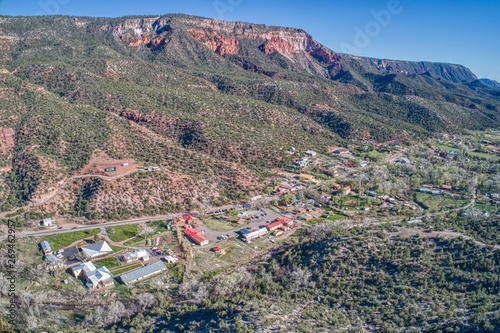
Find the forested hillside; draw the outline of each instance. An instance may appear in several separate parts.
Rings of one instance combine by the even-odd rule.
[[[1,181],[5,189],[0,207],[6,211],[38,198],[47,198],[60,189],[62,183],[89,163],[92,154],[99,150],[116,159],[130,158],[145,165],[160,165],[171,175],[160,180],[149,173],[140,179],[151,186],[138,191],[138,196],[157,191],[164,193],[164,198],[155,202],[118,206],[116,216],[139,215],[154,211],[170,211],[173,207],[188,209],[204,202],[221,203],[260,191],[259,179],[271,168],[289,164],[288,148],[313,149],[324,152],[346,140],[383,141],[401,137],[407,140],[418,140],[438,132],[460,132],[498,126],[499,90],[484,85],[466,68],[458,65],[404,62],[361,58],[335,53],[317,42],[305,32],[297,29],[218,21],[182,15],[168,15],[160,17],[132,17],[113,19],[54,16],[38,17],[0,17],[1,87],[0,109],[2,130],[12,133],[13,140],[4,139],[1,162],[5,167]],[[95,196],[89,197],[89,205],[81,206],[75,212],[75,200],[80,197],[84,184],[75,183],[64,191],[65,199],[43,210],[73,213],[83,216],[104,217],[99,212],[107,205],[94,198],[113,197],[118,187],[97,186]],[[193,194],[189,202],[175,195],[188,187]],[[135,181],[132,175],[121,180],[125,188]],[[247,188],[244,194],[236,188]]]

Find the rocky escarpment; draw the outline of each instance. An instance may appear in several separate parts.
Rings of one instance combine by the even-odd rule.
[[[230,22],[174,15],[156,18],[126,19],[114,29],[114,35],[127,45],[133,47],[145,46],[152,49],[158,49],[168,43],[170,33],[176,30],[185,30],[195,39],[201,42],[214,52],[222,56],[238,54],[240,50],[240,41],[245,40],[260,41],[260,50],[266,54],[279,53],[293,61],[296,54],[309,55],[318,61],[329,64],[335,62],[338,58],[335,53],[314,40],[311,36],[302,30],[298,29],[278,27],[271,27],[239,22]]]
[[[439,79],[443,79],[459,83],[466,83],[476,81],[477,77],[467,68],[461,65],[442,63],[426,62],[424,61],[418,62],[380,59],[359,57],[347,55],[342,55],[342,57],[345,61],[362,68],[367,72],[385,72],[397,74],[412,75],[422,75],[424,74]]]
[[[366,73],[412,75],[427,75],[438,80],[442,79],[459,83],[467,83],[477,81],[476,77],[468,68],[459,65],[439,63],[403,61],[357,57],[348,55],[339,55],[316,41],[303,30],[291,28],[270,26],[240,22],[229,22],[183,15],[168,15],[159,17],[127,18],[119,20],[112,30],[115,37],[127,46],[136,48],[145,47],[155,51],[167,46],[175,34],[190,37],[203,44],[209,49],[220,56],[240,55],[244,54],[243,43],[250,40],[251,45],[258,45],[258,50],[267,55],[278,54],[284,57],[297,67],[312,74],[333,77],[343,70],[355,69]],[[254,68],[245,63],[245,67]]]

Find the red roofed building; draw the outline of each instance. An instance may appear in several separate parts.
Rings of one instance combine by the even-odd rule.
[[[223,248],[219,246],[215,246],[217,247],[212,248],[212,252],[213,251],[218,254],[224,254],[225,252]]]
[[[283,234],[284,233],[283,230],[279,229],[277,230],[273,233],[275,237],[276,236],[279,236]]]
[[[275,221],[273,222],[272,222],[267,225],[266,226],[267,229],[272,232],[273,231],[279,228],[283,225],[283,222],[279,221]]]
[[[293,220],[287,217],[279,217],[281,218],[276,218],[273,222],[269,223],[266,227],[269,231],[273,231],[283,226],[283,225],[287,226],[291,226],[293,224]]]
[[[184,230],[184,234],[191,240],[197,244],[203,246],[203,245],[207,245],[209,242],[209,240],[202,234],[190,228],[188,228]]]
[[[186,214],[181,217],[177,218],[176,221],[177,225],[181,226],[194,224],[196,222],[196,218],[192,215],[190,214]]]
[[[293,221],[293,220],[287,217],[279,217],[281,218],[276,218],[275,221],[277,222],[281,222],[282,224],[286,224],[294,222]]]

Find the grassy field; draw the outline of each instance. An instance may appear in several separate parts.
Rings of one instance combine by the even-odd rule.
[[[121,247],[112,245],[110,243],[110,246],[114,252],[119,252],[126,249],[125,247]]]
[[[448,151],[458,151],[456,152],[460,151],[460,149],[446,145],[440,144],[435,144],[435,148],[436,147],[443,150]]]
[[[467,152],[466,155],[471,157],[475,157],[480,159],[484,159],[497,162],[500,161],[500,157],[493,155],[488,154],[479,152]]]
[[[142,267],[142,264],[138,262],[136,262],[131,264],[114,268],[115,269],[110,269],[110,272],[114,275],[112,276],[117,276],[138,268]]]
[[[167,224],[168,226],[169,222],[163,220],[161,221],[155,221],[147,222],[146,224],[151,227],[154,228],[156,234],[157,232],[162,233],[168,231]]]
[[[137,235],[139,231],[138,224],[132,224],[130,225],[126,225],[106,228],[107,232],[108,232],[109,238],[115,242],[120,242],[128,239],[133,237]]]
[[[305,222],[310,225],[314,225],[316,224],[333,222],[340,219],[344,218],[345,216],[340,214],[333,211],[326,212],[330,214],[331,215],[327,218],[324,217],[316,218],[310,221]]]
[[[225,221],[221,221],[213,218],[207,217],[206,217],[202,219],[203,224],[212,230],[221,232],[230,231],[242,226],[234,223],[232,223]]]
[[[94,265],[98,268],[104,266],[109,269],[111,270],[112,268],[119,267],[120,265],[119,261],[114,257],[109,257],[104,259],[103,259],[93,262]]]
[[[370,151],[370,152],[366,154],[366,159],[373,161],[381,161],[388,155],[377,151]]]
[[[145,241],[143,237],[138,236],[131,239],[124,243],[123,244],[127,246],[144,245],[145,243]]]
[[[88,230],[77,231],[73,232],[46,236],[42,239],[49,242],[51,246],[53,251],[57,251],[58,250],[66,247],[79,240],[97,235],[100,230],[98,229],[92,229]]]
[[[437,212],[457,208],[461,207],[467,204],[467,201],[462,199],[456,199],[449,197],[441,195],[434,195],[423,193],[416,193],[416,202],[421,204],[430,212]]]

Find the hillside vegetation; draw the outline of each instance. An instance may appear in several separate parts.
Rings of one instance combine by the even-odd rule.
[[[168,15],[161,17],[132,17],[113,19],[54,16],[40,17],[0,18],[1,59],[0,88],[1,128],[14,132],[14,140],[0,157],[0,163],[12,168],[2,173],[4,191],[0,207],[4,211],[53,194],[63,181],[83,168],[97,149],[114,159],[131,158],[145,165],[161,165],[162,175],[129,176],[114,182],[77,181],[63,191],[65,197],[40,211],[67,213],[92,219],[130,216],[197,207],[205,202],[219,204],[260,192],[269,169],[286,165],[291,159],[285,152],[291,145],[300,150],[313,149],[322,152],[347,140],[383,141],[398,137],[412,141],[440,132],[460,132],[498,126],[499,91],[484,85],[466,68],[458,65],[402,62],[361,58],[337,54],[323,46],[302,30],[218,21],[181,15]],[[133,186],[135,191],[131,198],[122,198]],[[113,205],[114,213],[103,213]]]

